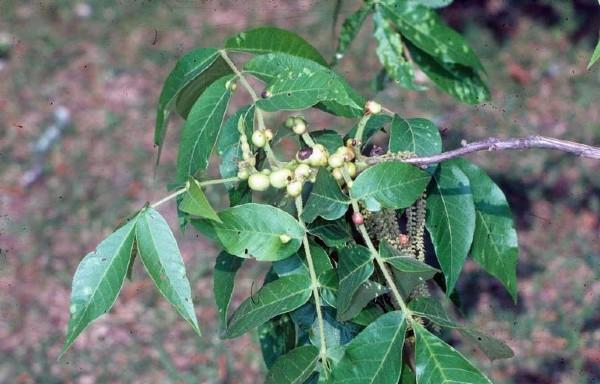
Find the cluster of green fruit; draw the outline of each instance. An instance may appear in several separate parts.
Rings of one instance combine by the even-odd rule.
[[[331,155],[323,145],[314,142],[310,137],[306,120],[299,116],[289,116],[284,123],[285,127],[302,137],[307,144],[306,148],[300,149],[296,154],[296,158],[288,162],[277,166],[273,169],[265,168],[259,171],[257,170],[255,157],[251,150],[246,134],[240,128],[240,143],[243,159],[239,164],[238,179],[243,180],[248,180],[249,187],[255,191],[264,191],[272,187],[278,189],[286,189],[287,194],[291,197],[298,197],[302,192],[303,186],[306,181],[314,182],[319,168],[324,167],[330,170],[333,176],[341,186],[346,184],[349,189],[352,185],[352,179],[367,165],[356,161],[361,156],[357,151],[361,144],[359,139],[348,139],[345,145],[341,146]],[[273,138],[273,132],[269,129],[260,129],[253,132],[251,139],[252,144],[257,148],[264,148],[270,150],[269,144]],[[375,114],[381,112],[381,106],[374,102],[368,102],[365,108],[365,114]]]

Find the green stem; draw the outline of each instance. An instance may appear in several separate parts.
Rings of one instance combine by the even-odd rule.
[[[364,224],[356,225],[368,248],[374,257],[385,279],[388,286],[391,290],[394,297],[408,322],[412,323],[414,320],[412,316],[412,312],[408,307],[401,295],[383,259],[373,244]],[[357,201],[351,198],[351,202],[354,212],[360,212]]]
[[[321,300],[319,290],[320,285],[316,275],[316,273],[309,244],[308,237],[305,232],[303,240],[303,245],[308,265],[309,272],[312,284],[312,290],[316,308],[317,318],[321,348],[320,349],[320,357],[323,365],[326,366],[326,359],[327,353],[324,322],[321,306]],[[303,210],[302,199],[299,195],[295,200],[299,223],[306,229],[305,224],[300,217]]]
[[[220,50],[220,55],[232,70],[242,85],[247,91],[250,95],[255,105],[259,98],[255,91],[249,83],[243,74],[227,54],[225,50]],[[271,166],[275,166],[279,167],[282,163],[277,159],[270,146],[268,142],[264,148],[268,160]],[[266,125],[264,119],[264,114],[259,108],[255,108],[259,130],[266,130]]]
[[[302,138],[309,147],[313,148],[316,144],[308,132],[306,132],[302,134]]]
[[[170,194],[156,202],[150,205],[151,208],[156,208],[166,202],[171,200],[184,193],[188,191],[190,187],[190,182],[187,182],[184,187]],[[225,183],[238,181],[240,179],[237,177],[229,177],[231,178],[217,179],[202,181],[198,181],[194,180],[198,186],[202,187],[204,186],[221,184]]]

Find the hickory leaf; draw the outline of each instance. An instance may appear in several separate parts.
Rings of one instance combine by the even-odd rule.
[[[413,329],[416,337],[415,344],[416,375],[418,384],[464,383],[475,384],[493,384],[490,380],[467,360],[456,350],[428,331],[419,323],[413,321]]]
[[[193,176],[198,172],[202,172],[206,170],[209,160],[217,141],[221,128],[223,119],[232,93],[226,83],[233,77],[227,76],[218,80],[208,87],[195,103],[192,108],[184,125],[177,162],[177,180],[183,183],[189,176]]]
[[[329,171],[323,168],[318,171],[317,176],[301,217],[304,221],[309,223],[314,221],[319,216],[327,220],[335,220],[343,216],[347,210],[351,200],[342,192],[338,184]]]
[[[337,298],[336,307],[339,312],[345,312],[351,304],[353,296],[360,286],[370,277],[374,270],[372,253],[366,248],[362,246],[355,245],[338,249],[339,261],[337,270],[339,279],[339,286],[337,294]]]
[[[421,196],[430,180],[430,175],[426,172],[414,166],[397,161],[391,161],[374,165],[363,172],[356,178],[351,189],[351,196],[355,199],[364,201],[369,210],[374,211],[381,209],[381,207],[398,209],[407,207],[411,205]]]
[[[336,51],[333,63],[334,65],[341,59],[352,42],[354,40],[366,18],[372,10],[372,5],[370,1],[365,1],[359,9],[346,18],[342,24],[338,39]]]
[[[464,159],[456,159],[452,162],[461,168],[469,179],[475,205],[476,220],[475,231],[471,248],[471,255],[487,272],[499,279],[516,302],[517,295],[517,278],[516,273],[518,257],[518,245],[517,236],[510,208],[503,192],[482,169]]]
[[[165,219],[153,208],[147,208],[140,213],[135,225],[137,247],[139,256],[146,270],[158,289],[177,311],[193,328],[199,335],[200,333],[193,305],[190,284],[187,278],[185,266],[175,239]]]
[[[441,163],[433,177],[427,199],[426,227],[430,234],[437,258],[445,277],[447,295],[451,294],[464,264],[473,239],[475,228],[475,208],[468,178],[459,168],[451,163]]]
[[[327,66],[327,62],[317,50],[305,40],[301,37],[294,33],[283,29],[272,27],[259,27],[238,34],[228,39],[225,44],[225,48],[229,50],[246,52],[254,54],[263,54],[275,52],[287,53],[291,55],[305,58],[316,62],[323,66]]]
[[[110,235],[98,245],[95,251],[86,255],[79,265],[74,275],[70,301],[70,316],[66,338],[61,355],[65,353],[81,332],[94,320],[110,310],[116,299],[124,282],[132,253],[135,235],[135,229],[138,218],[135,217]]]
[[[305,233],[304,229],[297,220],[283,210],[267,205],[262,204],[248,203],[229,208],[218,213],[222,223],[212,222],[215,234],[217,238],[227,252],[237,256],[246,258],[251,257],[265,261],[275,261],[284,259],[295,253],[299,248]],[[289,236],[290,240],[284,243],[281,239],[282,235]]]
[[[438,129],[433,122],[426,119],[420,118],[405,119],[395,114],[391,126],[389,142],[389,151],[393,153],[406,151],[414,153],[417,156],[428,156],[441,153],[442,149],[442,143],[440,134]]]
[[[272,318],[283,313],[289,312],[299,307],[309,300],[311,293],[311,281],[308,276],[295,274],[279,278],[264,285],[261,289],[243,302],[235,311],[228,325],[224,338],[235,338],[260,325]]]
[[[296,348],[281,357],[273,364],[266,377],[265,384],[303,384],[308,377],[312,374],[316,367],[319,356],[319,349],[311,345],[307,345]]]
[[[251,137],[254,126],[254,114],[255,110],[254,106],[247,106],[239,110],[225,121],[217,142],[216,152],[221,158],[219,165],[219,171],[222,178],[228,178],[236,176],[238,171],[238,163],[243,159],[240,141],[240,133],[238,127],[241,117],[242,126],[247,137]],[[226,186],[229,190],[233,187],[233,183],[227,183]]]
[[[364,384],[397,384],[401,374],[403,346],[407,324],[403,314],[399,311],[393,311],[383,315],[369,325],[362,331],[346,346],[344,355],[333,371],[333,383]]]
[[[182,201],[179,206],[179,209],[183,212],[196,216],[205,218],[219,222],[221,221],[216,212],[206,197],[200,185],[196,179],[190,177],[189,183],[189,187],[184,196]]]
[[[222,334],[225,331],[227,324],[229,306],[235,285],[235,277],[240,267],[242,266],[244,259],[231,255],[223,251],[216,257],[215,266],[213,274],[213,291],[218,312],[219,326]]]

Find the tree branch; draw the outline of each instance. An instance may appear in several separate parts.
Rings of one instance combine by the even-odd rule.
[[[483,151],[523,150],[532,149],[549,149],[561,151],[573,154],[582,157],[596,159],[600,159],[600,148],[574,142],[541,136],[533,136],[522,138],[509,138],[505,139],[491,138],[467,144],[463,144],[464,147],[441,153],[437,155],[422,157],[414,157],[400,160],[407,163],[424,166],[437,163],[454,158],[463,156],[474,152]],[[388,155],[370,157],[366,159],[367,163],[372,164],[388,161],[394,159]]]

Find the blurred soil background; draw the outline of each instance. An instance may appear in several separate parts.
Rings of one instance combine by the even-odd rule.
[[[178,232],[174,204],[161,207],[176,233],[187,265],[203,335],[200,339],[180,320],[139,269],[125,286],[113,310],[90,327],[61,362],[57,362],[67,322],[71,278],[79,261],[128,214],[164,194],[173,174],[180,120],[173,119],[156,179],[152,179],[156,150],[153,145],[154,108],[164,79],[178,57],[196,46],[220,46],[227,35],[267,23],[297,31],[331,58],[334,48],[331,33],[334,1],[161,1],[109,0],[84,2],[60,0],[50,2],[1,0],[0,5],[0,383],[259,383],[265,372],[255,335],[224,342],[218,338],[216,313],[212,298],[211,271],[218,249],[192,231]],[[458,316],[505,341],[516,351],[515,359],[491,362],[452,334],[448,335],[462,352],[476,357],[479,365],[499,383],[600,383],[600,163],[554,153],[533,151],[524,153],[482,153],[470,157],[488,170],[504,189],[516,215],[520,233],[519,300],[515,306],[499,284],[470,262],[466,267],[458,288],[463,300]],[[485,63],[494,101],[478,106],[463,106],[433,87],[423,93],[408,92],[391,84],[376,97],[403,116],[431,118],[444,132],[446,150],[459,145],[461,139],[472,141],[490,136],[546,135],[600,145],[600,67],[585,69],[598,35],[600,8],[596,0],[562,1],[457,0],[442,13],[448,22],[460,29]],[[375,96],[371,82],[379,68],[368,22],[337,69],[367,96]],[[265,271],[263,266],[251,265],[240,275],[234,306],[249,295],[253,281]],[[334,126],[347,131],[349,122],[316,114],[311,122],[316,127]],[[359,1],[343,1],[340,20],[358,7]],[[219,206],[224,192],[209,188],[209,197]]]

